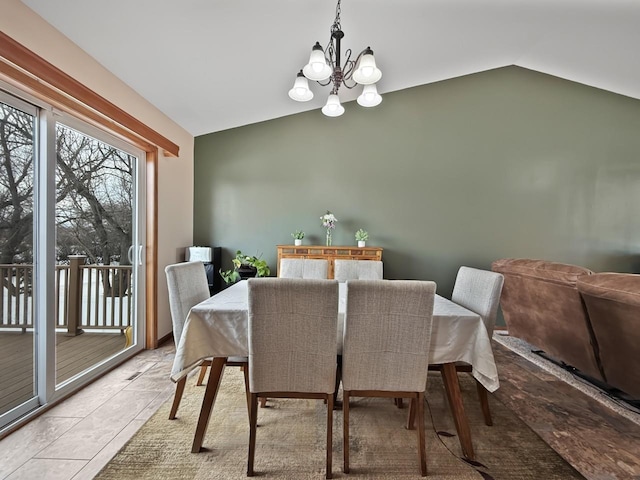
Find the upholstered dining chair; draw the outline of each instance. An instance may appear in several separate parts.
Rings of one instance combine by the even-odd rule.
[[[263,278],[248,279],[248,315],[250,410],[250,431],[247,476],[253,476],[256,441],[257,405],[258,397],[324,399],[327,405],[327,423],[326,478],[332,478],[332,443],[333,401],[337,361],[338,282],[334,280]]]
[[[327,279],[328,273],[328,261],[321,259],[284,258],[280,259],[280,267],[278,271],[279,278],[315,279]],[[260,397],[260,406],[265,408],[267,401],[267,397]]]
[[[490,339],[492,337],[504,279],[502,274],[495,272],[461,266],[457,274],[451,299],[455,303],[479,315],[482,319]],[[480,402],[486,426],[492,425],[492,419],[489,406],[487,389],[477,380],[476,385]],[[457,372],[471,372],[471,365],[459,361],[456,366]],[[441,370],[441,365],[430,365],[431,370]]]
[[[334,263],[334,278],[340,282],[344,282],[348,280],[354,280],[358,279],[367,280],[372,280],[383,279],[383,262],[381,261],[342,260],[336,259]]]
[[[278,277],[283,278],[314,279],[327,279],[328,273],[328,261],[321,259],[308,259],[282,258],[280,261],[280,267]]]
[[[165,270],[168,288],[170,309],[172,321],[174,341],[177,348],[190,309],[195,305],[209,298],[210,294],[204,265],[200,262],[185,262],[166,266]],[[175,419],[185,387],[187,376],[178,381],[169,417],[170,421]],[[230,357],[224,365],[244,367],[245,383],[248,384],[248,361],[246,357]],[[200,365],[200,372],[196,385],[202,385],[207,369],[211,364],[211,360],[204,360]]]
[[[436,283],[428,281],[398,280],[348,280],[347,285],[346,315],[344,320],[342,366],[344,435],[343,436],[344,472],[349,474],[349,402],[351,397],[373,396],[377,397],[410,398],[417,411],[417,436],[421,476],[427,475],[424,422],[424,393],[426,388],[434,299]]]

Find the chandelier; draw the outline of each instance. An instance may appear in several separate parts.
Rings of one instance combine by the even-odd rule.
[[[331,85],[332,89],[325,105],[322,109],[322,113],[331,117],[336,117],[344,114],[344,108],[341,104],[338,94],[339,88],[343,85],[350,90],[359,84],[364,86],[361,94],[357,99],[358,104],[364,107],[372,107],[381,103],[382,97],[377,93],[376,82],[382,77],[382,72],[377,68],[373,52],[369,46],[361,51],[354,60],[351,60],[352,53],[351,48],[345,51],[346,60],[341,66],[341,41],[344,36],[340,22],[340,8],[341,0],[337,1],[336,16],[330,30],[330,38],[327,46],[323,48],[318,42],[313,46],[308,63],[298,73],[293,87],[288,93],[291,99],[302,102],[311,100],[314,96],[309,87],[308,80],[315,81],[323,86]]]

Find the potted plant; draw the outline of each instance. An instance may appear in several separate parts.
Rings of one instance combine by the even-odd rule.
[[[294,246],[298,246],[302,245],[302,240],[305,236],[305,232],[300,230],[296,230],[295,232],[290,235],[294,238]]]
[[[368,232],[362,229],[359,229],[355,234],[355,238],[358,243],[358,247],[365,247],[366,243],[369,237]]]
[[[231,270],[219,271],[220,275],[227,285],[232,284],[242,279],[254,277],[262,277],[270,275],[270,270],[267,262],[260,257],[247,255],[238,250],[235,257],[231,260],[235,268]]]

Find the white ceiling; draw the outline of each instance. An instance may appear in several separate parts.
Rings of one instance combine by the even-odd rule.
[[[308,103],[293,102],[287,95],[299,70],[307,61],[311,46],[317,41],[326,46],[337,0],[22,0],[30,7],[94,58],[194,136],[320,108],[326,100],[330,87],[312,86],[316,96]],[[383,93],[509,65],[517,65],[640,99],[640,0],[344,0],[342,7],[343,50],[350,47],[356,54],[370,44],[383,75],[377,89]],[[359,92],[340,90],[342,102],[354,99]]]

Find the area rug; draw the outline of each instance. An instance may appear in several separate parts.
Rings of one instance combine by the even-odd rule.
[[[190,378],[176,420],[168,421],[169,401],[155,414],[96,477],[101,480],[195,479],[246,479],[248,423],[242,375],[237,368],[229,368],[225,372],[201,453],[191,454],[190,449],[204,390]],[[499,401],[489,398],[494,424],[490,427],[484,425],[476,395],[475,382],[468,374],[461,375],[460,380],[476,453],[476,461],[468,462],[462,458],[458,440],[439,375],[430,373],[427,395],[426,424],[428,478],[435,480],[492,480],[551,480],[584,479],[580,475]],[[336,411],[334,417],[333,478],[376,479],[420,478],[415,431],[404,429],[408,408],[398,409],[390,399],[354,399],[351,404],[350,475],[342,473],[342,412]],[[303,400],[269,399],[267,408],[259,408],[255,470],[258,477],[266,479],[322,479],[324,475],[326,409],[321,401]]]

